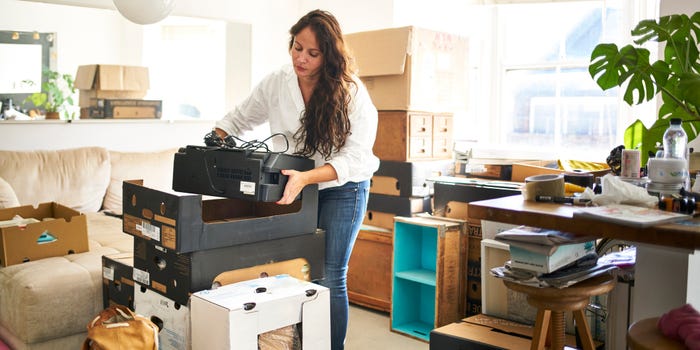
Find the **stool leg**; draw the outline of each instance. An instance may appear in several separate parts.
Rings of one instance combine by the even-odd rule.
[[[542,309],[538,309],[534,331],[531,346],[531,350],[540,350],[544,349],[545,342],[547,337],[547,332],[549,328],[551,312],[550,310]]]
[[[550,349],[555,350],[560,350],[564,348],[565,338],[565,326],[564,311],[552,311],[551,324],[552,330],[551,328],[552,343]]]
[[[582,345],[584,350],[595,350],[595,346],[593,342],[592,335],[589,327],[583,310],[574,310],[573,314],[579,334],[581,338]]]

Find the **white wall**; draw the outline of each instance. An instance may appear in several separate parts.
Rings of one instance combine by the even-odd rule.
[[[312,9],[319,8],[331,11],[337,16],[345,33],[392,26],[393,0],[381,1],[360,0],[353,2],[334,0],[267,0],[245,1],[213,0],[178,0],[171,15],[225,20],[231,23],[230,28],[236,43],[229,48],[229,53],[247,53],[247,59],[242,60],[245,67],[238,66],[226,74],[231,76],[227,85],[229,99],[226,106],[230,108],[246,96],[252,86],[266,74],[289,60],[287,45],[289,37],[288,30],[300,16]],[[111,0],[48,0],[36,1],[0,0],[0,11],[3,15],[0,30],[57,32],[57,72],[76,72],[79,65],[91,63],[141,65],[141,26],[132,23],[119,16]],[[119,150],[158,149],[184,145],[192,142],[201,143],[202,136],[213,126],[213,121],[142,121],[134,122],[112,121],[86,121],[69,123],[52,121],[40,122],[0,122],[0,149],[50,149],[97,145]],[[257,136],[266,133],[265,128],[253,133]],[[246,25],[250,32],[240,29]],[[231,64],[242,64],[238,61]]]

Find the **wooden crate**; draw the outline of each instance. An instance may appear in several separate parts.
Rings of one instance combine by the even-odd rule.
[[[466,220],[432,217],[395,217],[392,275],[392,291],[391,330],[428,342],[431,329],[461,320],[466,315],[466,271],[467,247]]]
[[[364,227],[359,233],[350,259],[347,278],[348,298],[351,303],[389,313],[391,309],[391,261],[393,245],[393,231],[370,227]]]
[[[452,152],[452,115],[448,113],[436,113],[409,111],[379,111],[377,134],[373,150],[374,154],[381,160],[398,161],[408,161],[430,159],[442,159],[451,158]],[[437,132],[433,129],[437,127]]]

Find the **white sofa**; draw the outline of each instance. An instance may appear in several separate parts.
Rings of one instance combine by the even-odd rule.
[[[122,231],[122,221],[117,217],[105,215],[104,210],[121,215],[122,197],[121,182],[130,179],[143,179],[145,186],[167,190],[171,189],[173,160],[176,149],[148,152],[118,152],[99,147],[84,147],[72,149],[32,151],[0,151],[0,208],[54,201],[82,212],[87,216],[89,248],[88,252],[48,258],[0,268],[0,338],[14,350],[33,349],[78,349],[86,337],[86,324],[103,309],[102,294],[102,255],[133,251],[133,238]]]

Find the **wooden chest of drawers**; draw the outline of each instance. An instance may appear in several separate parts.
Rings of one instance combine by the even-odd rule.
[[[453,118],[451,113],[437,113],[406,111],[379,111],[377,135],[373,149],[374,153],[380,160],[403,161],[452,158],[452,132]]]

